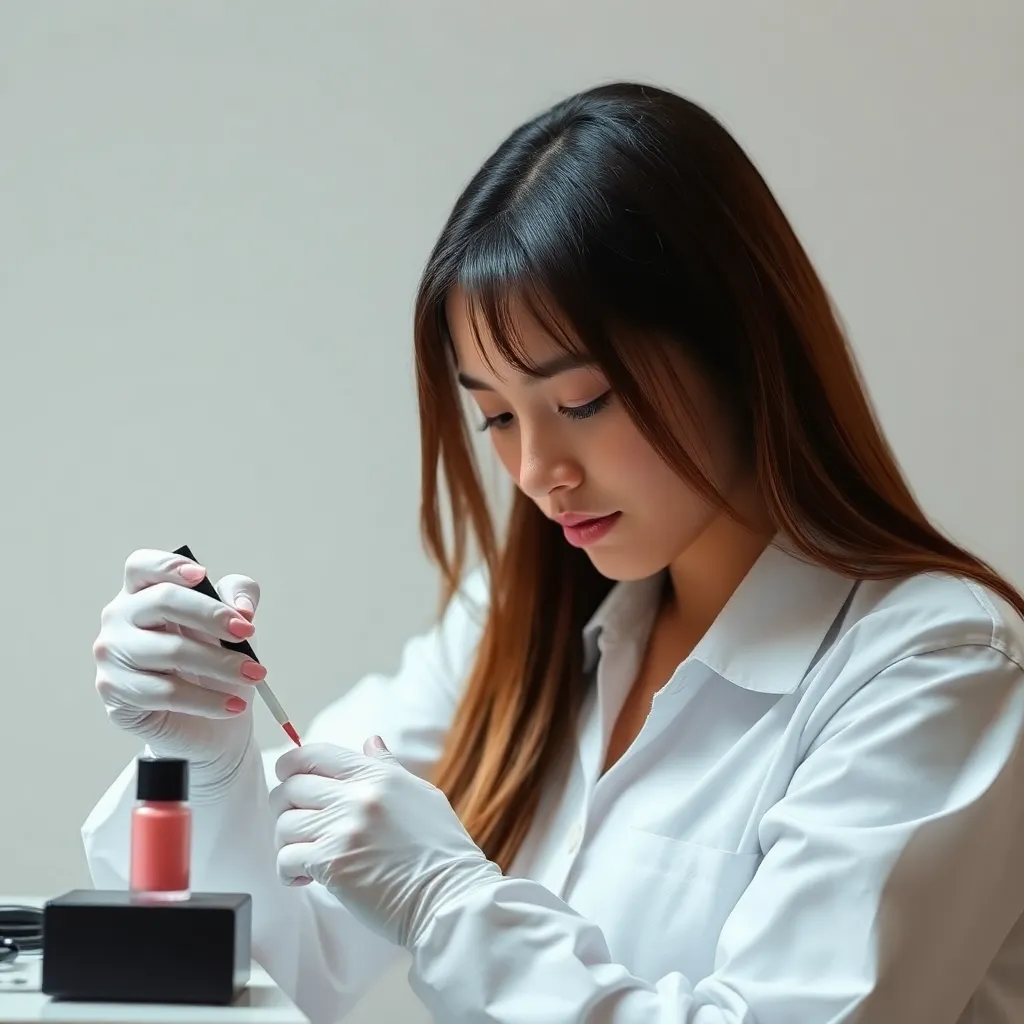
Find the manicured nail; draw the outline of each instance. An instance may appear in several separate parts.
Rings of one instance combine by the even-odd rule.
[[[246,702],[242,699],[236,696],[232,696],[225,701],[225,709],[230,712],[237,713],[245,710],[246,706]]]
[[[246,661],[241,668],[241,674],[251,680],[258,681],[263,679],[267,675],[267,670],[264,666],[252,661]]]
[[[247,638],[253,635],[255,631],[254,625],[245,619],[240,617],[230,619],[227,627],[228,631],[234,636],[240,638]]]
[[[246,595],[240,595],[235,598],[234,605],[236,609],[242,614],[248,616],[252,616],[255,610],[251,601]]]
[[[179,572],[181,576],[191,583],[199,582],[206,575],[206,571],[203,567],[190,563],[180,567]]]

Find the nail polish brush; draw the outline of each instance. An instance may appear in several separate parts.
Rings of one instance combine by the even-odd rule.
[[[276,721],[295,744],[301,746],[301,742],[298,733],[265,679],[255,684],[255,688],[262,698]],[[220,640],[220,644],[225,648],[241,652],[259,663],[252,646],[245,640],[235,642]],[[224,604],[222,599],[207,576],[192,588]],[[194,562],[198,562],[187,545],[175,549],[174,553],[188,558]]]

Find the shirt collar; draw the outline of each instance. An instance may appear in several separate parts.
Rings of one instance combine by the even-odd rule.
[[[778,694],[791,693],[800,685],[850,595],[855,581],[805,559],[781,534],[762,553],[691,654],[722,678],[751,691]],[[603,643],[631,636],[647,636],[652,625],[666,573],[661,572],[645,579],[616,584],[584,628],[585,665],[592,671]]]

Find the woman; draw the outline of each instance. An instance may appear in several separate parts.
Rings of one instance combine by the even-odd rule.
[[[449,599],[438,628],[410,642],[395,676],[365,678],[314,721],[301,748],[259,755],[253,744],[244,657],[215,644],[251,634],[259,587],[245,576],[220,581],[227,608],[189,588],[205,570],[167,552],[135,552],[95,644],[98,688],[114,721],[159,753],[193,760],[194,886],[253,893],[255,955],[315,1022],[337,1020],[402,946],[412,954],[411,985],[440,1021],[792,1024],[865,1022],[1005,1024],[1024,1015],[1024,870],[1022,597],[992,569],[938,533],[915,502],[875,421],[823,286],[764,181],[725,130],[698,106],[658,89],[620,83],[575,95],[514,132],[471,181],[448,220],[423,276],[414,323],[424,471],[422,522],[427,545],[442,569]],[[84,837],[96,885],[125,886],[131,764],[86,821]],[[463,401],[517,487],[507,524],[492,525],[472,457]],[[466,569],[472,543],[483,569]]]

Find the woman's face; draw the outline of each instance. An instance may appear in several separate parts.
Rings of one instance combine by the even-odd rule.
[[[448,301],[447,315],[456,355],[459,379],[478,409],[478,425],[487,430],[497,456],[519,489],[549,518],[561,524],[568,542],[584,549],[601,575],[614,580],[643,579],[669,566],[690,547],[719,513],[708,505],[687,482],[675,473],[641,434],[599,370],[566,354],[534,320],[525,317],[516,325],[528,360],[545,370],[539,378],[521,374],[499,356],[492,338],[481,331],[481,353],[465,302],[457,291]],[[698,420],[681,439],[704,472],[728,495],[742,483],[725,419],[710,391],[692,370],[680,366],[679,374]]]

